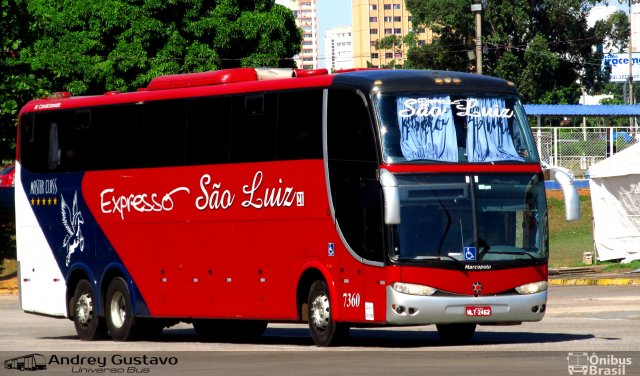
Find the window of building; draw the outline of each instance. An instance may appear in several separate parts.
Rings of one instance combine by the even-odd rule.
[[[402,34],[402,32],[401,28],[394,28],[394,34]]]
[[[393,54],[392,52],[389,52],[385,53],[385,58],[393,58]]]
[[[393,19],[394,22],[401,22],[402,20],[401,16],[394,16]]]
[[[384,30],[384,34],[387,35],[392,34],[392,29],[390,28],[385,28]]]
[[[369,9],[374,11],[377,10],[377,5],[373,4],[372,3],[369,7]]]
[[[369,17],[369,22],[373,23],[377,23],[378,22],[378,18],[376,17]]]
[[[386,10],[391,10],[391,4],[384,4],[383,9]]]
[[[370,32],[370,34],[377,35],[378,33],[378,29],[371,29]]]
[[[371,53],[371,59],[377,59],[379,58],[379,54],[377,53]]]
[[[401,10],[401,4],[393,4],[393,9],[396,10]]]
[[[384,22],[392,22],[392,17],[390,16],[385,16],[384,18]]]

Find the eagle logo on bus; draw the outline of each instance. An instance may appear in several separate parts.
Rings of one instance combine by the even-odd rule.
[[[81,230],[81,225],[84,224],[84,219],[78,207],[77,196],[77,191],[75,191],[72,207],[69,207],[65,200],[63,195],[61,195],[61,205],[62,223],[67,233],[63,241],[63,247],[66,247],[67,252],[66,261],[66,266],[69,266],[71,255],[78,249],[83,253],[85,240]]]

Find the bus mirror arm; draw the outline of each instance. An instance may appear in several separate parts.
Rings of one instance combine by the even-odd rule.
[[[384,215],[385,217],[385,225],[401,224],[400,205],[400,193],[397,181],[394,175],[386,169],[380,169],[380,182],[383,190],[385,211]]]
[[[580,219],[580,204],[578,192],[572,178],[565,172],[557,168],[550,167],[551,178],[561,186],[563,192],[565,203],[565,215],[567,221],[575,221]]]

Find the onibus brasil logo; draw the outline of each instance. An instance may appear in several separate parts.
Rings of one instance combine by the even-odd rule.
[[[632,362],[631,358],[616,356],[612,354],[603,355],[599,355],[595,353],[590,354],[587,352],[569,352],[567,358],[569,375],[579,374],[582,375],[614,375],[618,376],[622,375],[626,375],[627,366],[631,366]]]

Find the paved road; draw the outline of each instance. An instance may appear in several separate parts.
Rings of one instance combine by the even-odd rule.
[[[640,374],[640,304],[640,288],[636,286],[551,286],[547,314],[543,322],[503,327],[480,326],[470,345],[446,346],[442,344],[433,326],[408,328],[353,329],[350,338],[343,346],[327,349],[314,347],[305,325],[271,324],[261,339],[248,343],[205,343],[198,340],[190,325],[183,324],[165,330],[161,340],[119,343],[110,340],[86,342],[77,339],[71,321],[25,314],[20,310],[17,296],[0,296],[0,356],[0,360],[6,359],[8,355],[41,352],[50,357],[52,352],[75,355],[89,351],[108,356],[129,351],[139,355],[172,354],[181,364],[148,369],[155,375],[176,373],[178,367],[189,369],[191,374],[254,374],[262,376],[272,374],[359,374],[374,375],[397,371],[401,374],[435,374],[424,370],[438,364],[437,374],[474,374],[530,374],[567,374],[567,358],[569,353],[608,354],[624,354],[634,361],[624,369],[626,375]],[[91,366],[68,369],[73,365],[59,365],[54,363],[49,366],[49,372],[90,373]],[[523,372],[513,373],[516,366]]]

